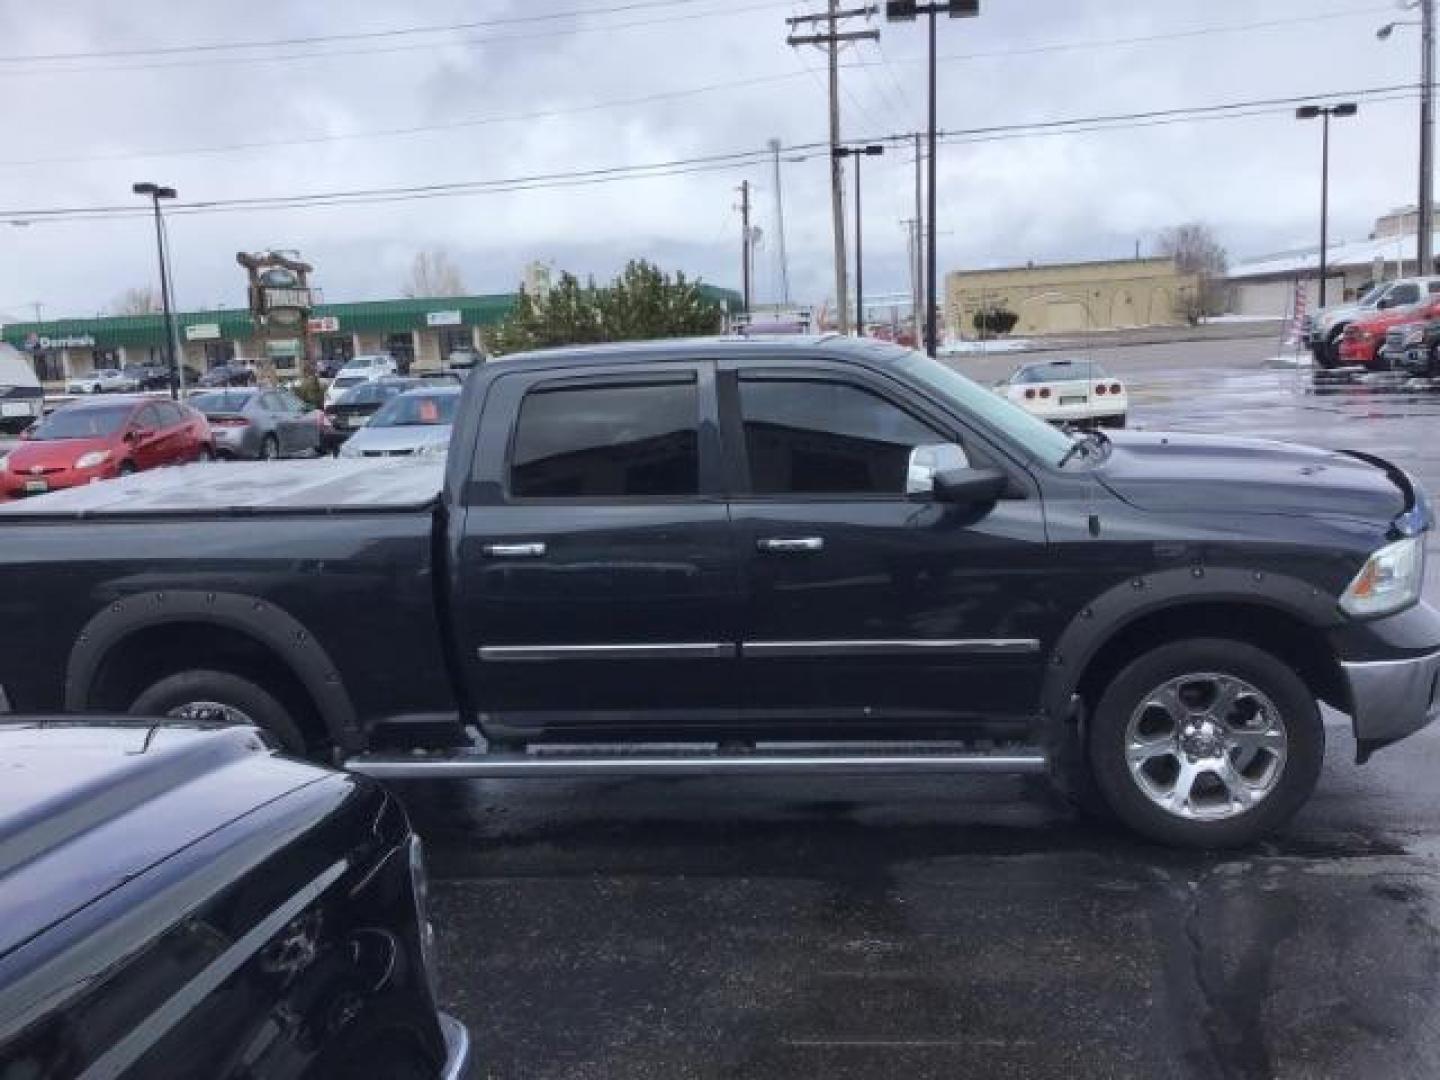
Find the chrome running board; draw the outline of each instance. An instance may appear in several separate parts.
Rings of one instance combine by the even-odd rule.
[[[346,759],[344,768],[382,780],[610,777],[756,775],[967,773],[1034,774],[1046,772],[1049,758],[1035,747],[1022,746],[976,749],[964,744],[929,743],[911,744],[772,744],[736,749],[713,745],[677,744],[542,746],[520,751],[490,752],[484,749],[367,753]]]

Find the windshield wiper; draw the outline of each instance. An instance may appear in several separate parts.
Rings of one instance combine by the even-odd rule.
[[[1107,449],[1112,444],[1108,436],[1098,429],[1094,429],[1084,433],[1074,440],[1060,460],[1057,467],[1063,467],[1078,454],[1082,454],[1088,458],[1094,455],[1098,455],[1102,449]]]

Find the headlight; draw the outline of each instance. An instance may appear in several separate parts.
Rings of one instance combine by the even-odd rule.
[[[423,456],[432,456],[443,455],[448,452],[448,441],[438,443],[426,444],[417,448],[416,454]]]
[[[91,451],[80,456],[76,462],[76,468],[81,469],[93,468],[103,464],[110,459],[110,451]]]
[[[1339,606],[1347,614],[1358,617],[1376,616],[1393,612],[1418,600],[1423,582],[1425,554],[1424,549],[1425,532],[1385,546],[1371,556],[1342,595]]]
[[[424,863],[423,846],[420,836],[412,834],[409,843],[409,863],[421,951],[421,959],[434,1002],[440,1001],[437,973],[437,963],[435,935],[429,912],[429,883]]]

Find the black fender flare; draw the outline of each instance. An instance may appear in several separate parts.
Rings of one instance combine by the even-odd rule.
[[[1073,712],[1073,698],[1086,669],[1104,645],[1137,620],[1169,608],[1176,608],[1193,603],[1225,603],[1269,607],[1321,631],[1339,623],[1335,599],[1318,587],[1294,577],[1262,571],[1194,566],[1138,575],[1098,595],[1076,614],[1054,642],[1042,685],[1041,713],[1052,720],[1067,720]]]
[[[187,622],[212,624],[242,633],[272,651],[309,693],[336,747],[358,750],[363,742],[355,708],[328,653],[299,621],[271,601],[229,592],[173,590],[156,590],[132,594],[112,602],[89,620],[80,632],[67,663],[64,687],[65,709],[75,712],[86,711],[102,664],[113,649],[138,632],[169,623]]]

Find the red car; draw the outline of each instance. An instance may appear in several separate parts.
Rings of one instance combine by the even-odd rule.
[[[1440,297],[1418,305],[1377,310],[1357,318],[1347,326],[1340,340],[1339,353],[1341,365],[1378,366],[1380,349],[1384,346],[1387,331],[1393,327],[1412,322],[1427,322],[1440,317]]]
[[[205,415],[183,404],[164,400],[140,399],[78,401],[55,411],[21,436],[22,441],[7,455],[0,457],[0,497],[17,498],[66,488],[158,467],[214,459],[213,441]]]

